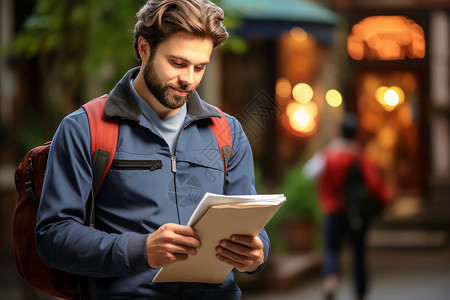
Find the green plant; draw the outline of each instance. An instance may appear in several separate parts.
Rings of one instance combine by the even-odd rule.
[[[285,204],[280,209],[279,216],[286,219],[299,219],[312,221],[315,223],[320,221],[321,215],[316,189],[315,182],[303,176],[301,167],[296,167],[287,172],[281,185],[280,192],[286,196],[287,200]]]
[[[283,193],[286,197],[287,201],[282,206],[274,217],[265,228],[269,235],[274,249],[284,251],[289,249],[293,245],[300,245],[306,249],[312,248],[317,241],[317,230],[322,216],[318,200],[315,182],[303,176],[301,166],[296,166],[286,173],[280,186],[279,193]],[[292,234],[303,235],[295,237],[301,239],[305,238],[306,240],[292,241]]]

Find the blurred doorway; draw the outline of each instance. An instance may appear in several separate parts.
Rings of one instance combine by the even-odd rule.
[[[395,192],[397,204],[397,213],[406,215],[416,213],[420,210],[425,187],[424,169],[425,137],[422,133],[424,123],[424,107],[420,99],[424,89],[420,73],[406,70],[385,71],[364,71],[358,74],[355,84],[356,92],[356,109],[358,113],[362,129],[361,138],[370,157],[377,163]]]
[[[378,164],[396,194],[393,209],[396,214],[412,215],[420,212],[423,206],[427,185],[425,176],[427,169],[426,160],[429,142],[426,134],[427,130],[426,113],[427,78],[426,41],[423,18],[419,16],[393,15],[374,15],[358,18],[354,23],[347,38],[347,52],[353,72],[351,82],[353,93],[351,110],[357,111],[362,126],[361,139],[370,157]]]

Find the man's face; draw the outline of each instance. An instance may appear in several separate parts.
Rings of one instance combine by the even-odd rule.
[[[200,38],[184,33],[177,33],[172,35],[158,46],[144,66],[143,74],[146,85],[149,90],[158,101],[165,107],[171,109],[176,109],[181,107],[192,94],[200,82],[204,74],[205,68],[209,61],[213,48],[213,43],[211,39]]]

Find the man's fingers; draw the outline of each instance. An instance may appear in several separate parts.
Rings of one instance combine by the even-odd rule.
[[[224,246],[220,246],[216,248],[216,252],[221,256],[225,257],[231,260],[236,262],[240,262],[245,260],[247,256],[245,255],[239,254],[241,253],[236,252],[234,247],[232,248],[228,245],[226,249]],[[222,245],[224,244],[222,243],[221,243]]]
[[[170,244],[167,246],[167,250],[169,253],[176,254],[188,254],[193,255],[197,254],[197,248],[178,244]]]
[[[238,270],[242,272],[245,271],[254,271],[264,262],[264,256],[263,245],[261,241],[258,237],[242,236],[235,235],[230,238],[230,240],[222,240],[216,248],[216,257],[220,260],[233,266]]]
[[[219,244],[220,248],[224,249],[228,249],[230,253],[232,253],[236,254],[240,256],[248,256],[248,255],[251,250],[251,248],[241,244],[237,244],[233,242],[225,240],[222,240]]]
[[[193,228],[188,227],[176,224],[165,224],[156,231],[148,236],[147,241],[147,258],[149,266],[156,268],[162,267],[174,262],[187,259],[188,255],[193,255],[197,254],[197,248],[201,248],[201,242],[197,234]]]
[[[201,246],[201,241],[195,238],[189,237],[184,236],[176,234],[167,234],[169,235],[164,235],[160,236],[160,243],[163,244],[176,245],[188,247],[193,248],[200,248]]]
[[[232,235],[230,239],[232,242],[244,245],[250,248],[261,248],[264,246],[263,245],[260,239],[256,237],[251,236],[239,235]]]
[[[240,269],[244,266],[243,264],[229,258],[220,254],[216,254],[216,258],[223,262],[228,264],[239,270]]]
[[[166,243],[176,244],[183,245],[196,248],[201,248],[201,242],[198,235],[194,229],[190,227],[174,224],[167,224],[160,227],[161,233],[161,239]]]
[[[219,244],[220,246],[238,254],[245,256],[252,256],[254,251],[259,252],[263,247],[261,240],[257,237],[234,235],[228,240],[222,240]]]
[[[163,226],[161,227],[163,228],[167,228],[178,234],[185,236],[191,236],[196,238],[200,238],[199,237],[195,229],[191,227],[175,224],[170,223]]]

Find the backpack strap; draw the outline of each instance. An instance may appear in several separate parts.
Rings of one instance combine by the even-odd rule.
[[[102,184],[111,165],[116,151],[117,140],[118,136],[118,124],[116,120],[112,119],[108,119],[104,113],[107,98],[107,94],[92,100],[82,106],[86,111],[89,120],[91,139],[91,155],[93,163],[94,175],[101,176],[97,183],[95,183],[95,194],[97,194],[99,188]],[[95,169],[95,164],[106,165],[101,172]],[[97,151],[99,150],[106,150],[104,151]],[[107,161],[102,162],[104,159]]]
[[[220,113],[222,117],[211,118],[212,122],[210,126],[216,138],[222,158],[224,167],[224,187],[223,189],[225,194],[226,175],[228,163],[231,157],[232,144],[232,140],[231,131],[227,120],[223,112],[219,108],[215,107]]]
[[[91,152],[93,175],[93,182],[91,192],[91,196],[87,205],[87,216],[89,216],[89,225],[94,228],[94,199],[108,172],[115,155],[118,135],[118,124],[116,119],[108,119],[104,113],[106,103],[108,95],[104,95],[92,100],[82,106],[85,110],[87,114],[89,122],[91,139]]]

